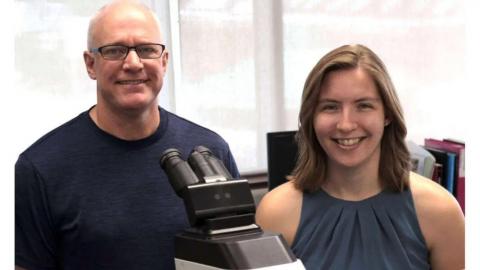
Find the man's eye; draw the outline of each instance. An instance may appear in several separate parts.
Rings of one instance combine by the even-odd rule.
[[[125,50],[126,49],[120,48],[107,48],[103,50],[103,53],[107,55],[119,55],[124,54]]]
[[[151,47],[141,47],[137,49],[139,53],[145,53],[147,54],[152,53],[156,53],[156,52],[155,48]]]

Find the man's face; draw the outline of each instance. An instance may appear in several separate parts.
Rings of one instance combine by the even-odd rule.
[[[124,111],[140,112],[157,106],[156,98],[163,84],[163,77],[165,73],[169,54],[165,51],[159,59],[141,59],[135,51],[131,50],[124,60],[109,60],[103,59],[100,53],[85,53],[84,57],[89,75],[92,79],[97,80],[97,105],[101,106],[112,111]],[[162,43],[158,25],[151,14],[140,9],[120,7],[109,11],[98,19],[93,29],[93,46],[97,48],[107,45],[116,45],[135,46],[150,43]]]

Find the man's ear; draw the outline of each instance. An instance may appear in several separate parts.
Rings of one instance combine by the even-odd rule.
[[[84,51],[83,55],[86,68],[87,72],[89,76],[92,80],[96,80],[96,76],[94,67],[95,59],[93,55],[89,52],[88,51]]]
[[[163,53],[161,61],[162,61],[162,65],[164,69],[164,72],[166,72],[168,64],[168,60],[169,56],[168,51],[165,50]]]

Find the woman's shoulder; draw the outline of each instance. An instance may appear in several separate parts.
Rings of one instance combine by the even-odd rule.
[[[302,195],[302,192],[296,188],[293,181],[288,181],[284,183],[283,183],[267,193],[264,197],[264,199],[269,200],[274,200],[280,197],[288,196],[289,197],[297,197]]]
[[[281,233],[290,245],[292,241],[300,220],[301,209],[303,194],[300,190],[296,189],[292,181],[288,181],[269,192],[263,197],[257,208],[256,215],[256,223],[264,229]]]
[[[430,257],[433,269],[460,269],[462,265],[464,253],[464,239],[465,225],[464,216],[458,203],[451,193],[432,180],[412,172],[410,175],[410,188],[412,192],[413,199],[418,221],[427,246],[430,251]],[[452,255],[456,259],[451,259]]]
[[[299,203],[301,205],[302,196],[302,192],[295,188],[293,181],[288,181],[265,194],[259,204],[257,208],[257,214],[264,215],[270,217],[279,217],[283,215],[287,215],[292,209],[297,208]]]
[[[414,201],[417,211],[422,211],[424,210],[428,213],[435,215],[445,213],[445,211],[452,211],[457,212],[457,209],[461,211],[458,203],[452,194],[440,185],[434,181],[411,171],[410,176],[410,187]]]

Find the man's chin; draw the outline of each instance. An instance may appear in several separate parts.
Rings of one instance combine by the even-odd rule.
[[[131,100],[122,102],[118,104],[117,108],[122,111],[132,113],[142,113],[151,109],[154,108],[158,107],[158,103],[157,103],[156,99],[152,100]]]

